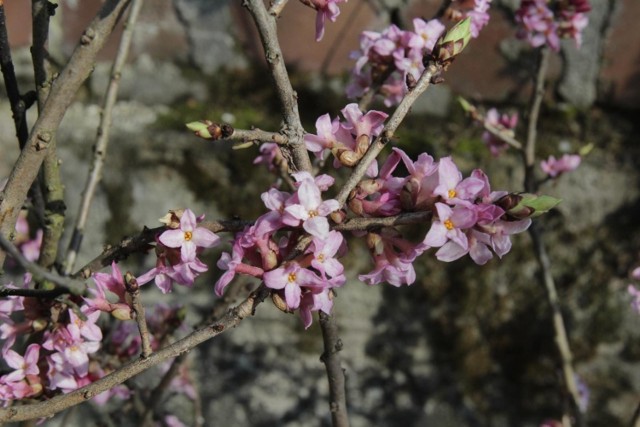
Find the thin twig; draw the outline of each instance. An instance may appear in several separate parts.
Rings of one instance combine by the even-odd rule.
[[[577,386],[575,372],[573,366],[573,358],[568,337],[561,310],[561,306],[554,279],[551,270],[551,264],[542,237],[541,232],[536,224],[532,224],[528,230],[532,239],[534,250],[540,269],[548,300],[551,307],[556,346],[560,354],[564,383],[571,401],[571,407],[577,426],[582,424],[579,408],[580,397]],[[549,62],[550,52],[549,47],[543,47],[540,52],[540,59],[537,71],[534,90],[528,116],[528,129],[526,142],[523,152],[523,158],[525,169],[525,190],[534,194],[537,190],[534,172],[538,121],[544,93],[544,85]],[[564,415],[563,420],[569,420],[570,416]]]
[[[550,51],[549,47],[543,47],[540,52],[538,71],[535,80],[534,92],[533,92],[528,115],[527,136],[524,150],[525,172],[525,190],[532,193],[536,192],[534,171],[537,134],[537,128],[540,110],[544,96],[544,88],[546,73],[549,65]]]
[[[128,363],[115,371],[96,381],[86,386],[66,394],[54,397],[47,401],[0,409],[0,422],[13,422],[39,418],[48,417],[68,408],[86,401],[103,392],[108,390],[142,372],[167,360],[172,359],[217,336],[229,329],[238,325],[243,319],[254,314],[255,309],[269,295],[269,291],[266,287],[262,286],[237,306],[229,310],[220,321],[197,330],[180,340],[152,354],[146,359],[140,358]]]
[[[64,227],[64,216],[66,208],[64,201],[64,188],[60,174],[60,163],[56,151],[57,144],[53,143],[49,149],[44,159],[39,179],[44,203],[42,227],[43,225],[43,236],[38,263],[45,268],[51,268],[56,260],[60,241]],[[32,37],[33,41],[31,51],[37,96],[38,113],[42,112],[51,87],[50,78],[51,74],[48,69],[46,47],[48,39],[50,19],[55,7],[49,0],[32,0]]]
[[[50,94],[41,113],[33,127],[25,146],[13,167],[0,200],[0,233],[7,238],[13,233],[20,209],[26,198],[28,191],[35,179],[48,150],[55,142],[53,138],[67,109],[75,99],[75,94],[92,71],[96,56],[107,40],[122,13],[129,3],[127,0],[107,0],[83,34],[79,44],[74,51],[65,67],[52,85]],[[6,253],[0,250],[0,266],[4,264]]]
[[[129,271],[125,275],[125,280],[126,290],[131,299],[131,308],[135,315],[135,318],[141,339],[141,357],[144,359],[148,358],[152,352],[150,341],[150,336],[146,321],[144,306],[140,300],[140,295],[139,286],[135,277]]]
[[[431,79],[438,73],[440,67],[433,62],[429,62],[417,83],[414,89],[407,93],[389,119],[379,136],[375,139],[366,152],[349,177],[336,198],[342,207],[345,203],[350,193],[356,186],[364,176],[369,166],[375,159],[393,136],[398,127],[409,112],[412,106],[419,96],[428,88],[431,83]]]
[[[84,282],[69,278],[60,276],[56,274],[52,273],[35,263],[28,261],[10,241],[0,234],[0,248],[2,249],[13,258],[27,271],[31,273],[34,281],[38,282],[47,281],[52,283],[61,287],[67,292],[77,295],[81,295],[86,289],[86,285]]]
[[[93,150],[93,157],[88,178],[83,193],[66,256],[64,267],[65,274],[70,274],[74,267],[76,258],[80,249],[83,235],[93,198],[101,178],[109,142],[113,108],[116,102],[119,85],[122,71],[128,56],[135,26],[143,4],[143,0],[132,0],[128,17],[120,41],[117,53],[110,73],[111,77],[104,98],[101,117],[97,132],[97,138]]]
[[[0,289],[0,298],[11,296],[30,297],[34,297],[42,299],[54,299],[61,295],[65,294],[69,292],[68,288],[60,286],[50,290],[42,289],[34,289],[14,288],[10,288],[2,286]]]
[[[292,169],[299,171],[311,171],[311,164],[308,152],[304,143],[304,129],[301,122],[298,108],[297,95],[291,84],[277,36],[276,23],[276,17],[270,15],[265,6],[263,0],[246,0],[244,4],[251,14],[256,24],[264,50],[266,60],[272,75],[282,110],[284,122],[283,134],[287,136],[289,144],[282,147],[283,153],[288,160]]]
[[[246,143],[251,142],[259,143],[270,142],[280,145],[284,145],[288,144],[288,140],[286,136],[280,133],[261,130],[261,129],[256,128],[251,130],[239,129],[234,129],[233,134],[222,139],[223,141],[238,142],[242,142]]]

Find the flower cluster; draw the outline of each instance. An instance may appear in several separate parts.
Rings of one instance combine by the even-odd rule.
[[[204,217],[197,218],[191,210],[171,212],[164,220],[169,229],[161,234],[158,238],[156,249],[157,256],[156,267],[137,278],[138,284],[142,285],[154,279],[157,286],[163,293],[171,292],[174,283],[188,287],[192,286],[197,276],[208,270],[207,266],[196,257],[200,248],[207,248],[215,246],[219,243],[220,238],[208,229],[196,226]]]
[[[360,97],[374,88],[380,87],[380,92],[384,98],[385,105],[389,106],[397,104],[407,92],[407,78],[417,82],[424,69],[423,57],[432,51],[436,42],[446,27],[438,20],[425,21],[417,17],[413,21],[414,31],[404,31],[394,25],[390,26],[381,33],[369,31],[363,32],[360,37],[360,50],[352,53],[351,58],[357,61],[352,72],[351,81],[347,88],[347,97],[354,99]]]
[[[364,187],[378,191],[367,190],[369,200],[375,202],[375,214],[392,213],[403,211],[428,211],[432,213],[432,223],[423,241],[417,245],[401,240],[396,231],[376,236],[370,246],[377,267],[375,277],[367,276],[365,281],[372,284],[387,280],[391,275],[395,278],[392,284],[410,284],[415,277],[411,263],[416,257],[429,248],[440,248],[436,253],[437,259],[448,262],[469,254],[475,262],[482,265],[492,258],[492,251],[502,258],[511,248],[510,235],[526,230],[530,224],[530,219],[516,220],[507,217],[502,201],[507,192],[492,192],[486,175],[479,169],[474,170],[468,178],[463,179],[462,174],[449,156],[437,162],[430,156],[423,152],[414,163],[401,149],[395,148],[380,171],[380,177],[372,183],[366,183]],[[408,176],[398,178],[390,175],[401,160],[409,172]],[[362,184],[349,204],[354,205],[354,200],[361,198]],[[385,260],[380,259],[384,253]]]
[[[554,51],[560,51],[560,38],[571,38],[575,40],[577,48],[581,46],[582,40],[582,32],[588,23],[587,13],[592,9],[588,0],[558,0],[551,2],[544,0],[522,0],[520,7],[516,12],[516,21],[520,26],[518,37],[526,39],[532,47],[547,45]]]
[[[231,253],[223,253],[217,267],[225,271],[216,284],[216,292],[219,296],[236,274],[249,275],[260,279],[279,296],[284,311],[299,310],[307,328],[311,323],[311,312],[321,310],[328,313],[331,308],[331,290],[345,282],[342,265],[337,259],[345,246],[345,239],[340,232],[331,229],[327,216],[333,212],[332,219],[342,223],[351,212],[354,218],[382,218],[410,213],[422,213],[423,221],[429,221],[423,241],[415,242],[405,238],[399,229],[389,226],[354,232],[358,237],[364,237],[374,262],[374,270],[358,276],[360,280],[370,285],[385,282],[395,286],[408,285],[415,281],[416,275],[413,264],[417,257],[431,248],[437,248],[436,258],[447,263],[468,254],[477,264],[485,264],[494,256],[503,257],[511,248],[510,235],[526,230],[532,221],[527,216],[536,210],[521,206],[518,211],[526,214],[513,216],[508,211],[518,204],[505,192],[491,191],[487,176],[480,170],[475,170],[465,179],[451,158],[446,157],[437,162],[424,152],[414,161],[402,150],[395,148],[380,168],[374,163],[368,170],[368,178],[360,182],[349,195],[346,212],[333,200],[322,200],[321,194],[333,184],[333,178],[323,174],[315,178],[306,172],[295,173],[296,190],[293,194],[273,189],[263,193],[262,199],[269,211],[234,239]],[[334,167],[357,165],[374,135],[381,133],[386,114],[378,111],[361,112],[354,103],[341,110],[346,122],[325,114],[316,121],[317,134],[306,134],[305,141],[307,148],[321,161],[329,151],[334,155]],[[312,243],[305,249],[294,248],[303,231],[314,237]],[[398,177],[396,171],[401,162],[408,173]],[[508,116],[503,127],[515,125],[515,120]]]
[[[120,319],[131,319],[131,309],[125,298],[125,286],[119,269],[114,262],[111,274],[98,273],[93,276],[97,289],[89,289],[94,297],[74,298],[75,307],[71,308],[67,305],[54,304],[34,298],[11,296],[0,300],[0,339],[4,341],[1,352],[4,361],[11,371],[0,377],[0,400],[8,405],[11,401],[30,397],[37,397],[44,393],[49,396],[56,391],[67,393],[96,381],[140,353],[141,340],[137,327],[134,322],[117,322],[107,335],[107,340],[98,322],[101,312],[107,312]],[[179,307],[173,308],[159,305],[147,315],[151,347],[157,350],[161,341],[181,325],[184,317]],[[130,392],[126,386],[119,385],[95,397],[94,402],[104,404],[112,397],[129,398]],[[189,382],[184,378],[176,378],[175,388],[189,395]],[[12,347],[22,347],[25,341],[31,342],[21,355]],[[95,355],[98,350],[102,350],[100,363],[96,363]],[[55,321],[51,312],[56,312]]]
[[[518,113],[510,114],[500,114],[495,108],[491,108],[487,113],[484,119],[485,124],[497,129],[512,137],[514,136],[514,131],[518,122]],[[508,148],[508,144],[488,131],[484,131],[482,135],[482,140],[487,146],[493,156],[497,157],[501,154]]]
[[[262,199],[269,212],[259,217],[253,225],[237,235],[230,253],[223,253],[217,266],[225,272],[216,283],[215,292],[221,296],[225,288],[237,273],[261,278],[267,287],[273,289],[284,311],[292,311],[298,309],[306,327],[312,323],[311,312],[321,310],[328,314],[332,306],[332,289],[345,283],[344,268],[336,258],[337,254],[342,254],[346,248],[343,236],[339,232],[330,231],[328,215],[339,208],[338,201],[331,199],[322,201],[322,194],[335,182],[328,174],[313,178],[307,171],[293,174],[297,188],[293,194],[273,189],[262,194]],[[295,247],[302,231],[309,233],[313,238],[309,246],[301,251]]]

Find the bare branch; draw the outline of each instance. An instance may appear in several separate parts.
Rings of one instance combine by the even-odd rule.
[[[293,89],[291,84],[277,36],[276,25],[276,18],[268,13],[262,0],[247,0],[244,4],[252,15],[258,29],[263,46],[267,63],[271,71],[283,112],[284,124],[283,134],[287,136],[289,144],[281,148],[285,151],[285,156],[290,155],[292,159],[290,166],[294,169],[300,171],[311,171],[311,162],[304,143],[304,130],[302,126],[298,110],[297,95]]]
[[[349,427],[349,422],[347,408],[345,382],[345,375],[341,365],[341,358],[338,352],[342,350],[343,344],[339,337],[335,318],[320,311],[320,322],[322,329],[324,346],[325,350],[320,359],[325,365],[329,382],[330,406],[332,420],[333,427]]]
[[[92,22],[87,28],[67,64],[53,84],[49,95],[41,114],[35,124],[24,148],[14,166],[0,200],[0,233],[8,238],[12,235],[20,209],[26,198],[29,188],[36,178],[40,167],[49,148],[56,143],[53,138],[66,111],[73,101],[77,91],[92,71],[96,55],[105,43],[108,36],[112,31],[122,13],[129,3],[127,0],[107,0]],[[0,252],[0,265],[4,264],[6,252]]]
[[[0,247],[13,258],[18,262],[18,264],[33,275],[33,279],[37,282],[44,281],[48,281],[61,287],[66,291],[80,296],[86,289],[86,285],[84,282],[60,276],[56,274],[52,273],[38,265],[27,260],[13,244],[3,236],[0,233]]]
[[[42,227],[43,227],[43,238],[38,263],[45,268],[50,268],[56,262],[59,244],[64,228],[64,215],[66,208],[64,201],[64,188],[60,175],[60,163],[56,151],[55,142],[48,150],[43,163],[39,179],[44,203]],[[32,36],[33,42],[31,50],[37,96],[38,113],[41,113],[49,94],[51,86],[50,78],[51,74],[48,69],[46,57],[47,56],[46,47],[48,41],[50,18],[55,8],[53,4],[47,0],[32,0]]]
[[[83,191],[72,235],[67,252],[64,267],[65,274],[70,274],[74,267],[76,258],[79,251],[91,204],[96,190],[101,178],[109,142],[113,108],[116,102],[121,74],[129,53],[134,29],[143,4],[143,0],[132,0],[128,17],[120,41],[117,53],[110,72],[111,77],[104,98],[101,117],[97,132],[96,142],[93,148],[93,158],[88,178]]]

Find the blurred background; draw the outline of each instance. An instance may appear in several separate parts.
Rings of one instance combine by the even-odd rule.
[[[512,252],[481,267],[467,259],[441,264],[429,251],[416,264],[418,279],[411,287],[365,286],[356,276],[373,267],[363,243],[350,241],[348,283],[339,292],[333,312],[340,324],[352,426],[538,426],[546,419],[559,419],[563,411],[562,378],[547,299],[527,233],[515,237]],[[580,51],[571,41],[563,42],[560,54],[553,55],[549,84],[542,111],[539,139],[539,158],[575,152],[591,143],[594,147],[577,170],[548,183],[541,191],[564,200],[557,209],[539,219],[547,244],[578,373],[585,392],[585,419],[588,426],[628,425],[640,400],[640,316],[630,309],[629,272],[640,263],[640,138],[640,31],[635,21],[640,14],[638,0],[594,0]],[[169,209],[187,207],[212,219],[254,218],[264,211],[257,198],[274,180],[266,169],[252,166],[258,149],[239,150],[196,138],[183,128],[186,122],[202,119],[276,131],[280,126],[279,108],[250,16],[237,1],[175,0],[146,3],[136,30],[129,62],[123,72],[105,174],[95,200],[77,266],[94,258],[104,247],[157,222]],[[330,426],[320,330],[316,323],[305,332],[299,319],[264,303],[254,318],[193,351],[188,363],[201,403],[196,405],[181,394],[167,394],[165,407],[191,426],[200,412],[207,426]],[[493,158],[481,140],[482,129],[468,119],[454,98],[461,95],[483,108],[497,107],[504,112],[524,112],[531,92],[534,55],[526,43],[516,38],[513,14],[519,0],[493,0],[490,23],[445,74],[445,82],[430,89],[413,108],[395,143],[414,157],[425,151],[437,158],[451,155],[464,172],[480,166],[488,173],[493,189],[522,191],[523,176],[517,152]],[[340,6],[342,12],[336,23],[328,23],[323,41],[314,42],[315,12],[292,0],[278,21],[280,38],[307,131],[314,134],[316,117],[329,112],[332,118],[349,102],[343,94],[361,30],[383,30],[392,21],[410,29],[413,17],[431,17],[441,4],[431,0],[353,0]],[[95,141],[101,103],[122,29],[113,34],[92,74],[66,115],[58,136],[69,227],[77,211]],[[60,0],[53,22],[49,50],[54,64],[63,65],[101,4],[99,0]],[[30,2],[5,0],[9,36],[22,91],[34,87],[30,56]],[[217,269],[213,269],[191,289],[179,288],[167,296],[150,286],[144,289],[148,302],[182,303],[188,307],[187,323],[195,324],[210,312]],[[9,106],[4,91],[0,103],[0,179],[6,177],[19,153]],[[85,404],[69,418],[78,425],[127,425],[117,414],[97,420],[104,409]],[[153,266],[155,259],[150,255],[129,259],[125,267],[139,275]],[[525,133],[522,119],[516,133],[522,139]],[[426,231],[418,228],[406,231],[422,237]],[[35,111],[29,111],[29,125],[35,122]],[[208,259],[214,264],[222,247]],[[46,423],[62,423],[60,416]]]

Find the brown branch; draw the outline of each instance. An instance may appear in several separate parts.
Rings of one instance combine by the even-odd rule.
[[[132,0],[128,17],[120,41],[117,53],[110,73],[111,77],[103,101],[101,118],[97,131],[96,141],[93,147],[93,157],[88,177],[83,192],[68,249],[64,266],[65,274],[70,274],[74,267],[76,258],[79,251],[93,198],[101,178],[109,142],[113,108],[116,102],[122,71],[128,56],[135,26],[143,4],[143,0]]]
[[[398,127],[409,112],[413,104],[422,93],[428,88],[431,83],[431,79],[441,71],[441,67],[434,62],[429,62],[414,89],[407,93],[389,119],[381,133],[373,142],[368,149],[349,177],[336,198],[342,207],[345,203],[349,195],[364,176],[369,166],[375,159],[393,136]]]
[[[45,268],[51,268],[56,261],[59,244],[64,228],[64,215],[66,207],[64,203],[64,188],[60,175],[60,163],[56,151],[56,144],[54,143],[47,152],[44,159],[40,176],[41,190],[44,200],[43,219],[42,223],[43,229],[43,238],[38,263]],[[38,113],[42,113],[51,88],[50,75],[47,64],[47,58],[46,45],[48,40],[50,19],[54,11],[55,6],[47,0],[32,0],[32,34],[33,42],[31,50],[37,96]]]
[[[20,252],[10,241],[0,234],[0,248],[2,249],[13,258],[27,271],[31,273],[34,281],[39,282],[47,281],[59,286],[65,291],[65,293],[69,292],[80,296],[86,289],[86,285],[84,282],[65,277],[52,273],[38,265],[27,260]]]
[[[142,372],[167,360],[177,357],[202,343],[219,335],[230,328],[237,326],[245,318],[254,314],[256,308],[269,294],[267,287],[261,286],[241,303],[232,309],[219,321],[197,330],[180,340],[152,354],[147,358],[140,358],[125,365],[95,382],[67,394],[54,397],[47,401],[0,409],[0,422],[14,422],[51,416],[63,410],[86,401],[103,392],[108,390]]]
[[[92,71],[96,55],[103,46],[129,2],[125,0],[107,0],[82,36],[68,63],[54,82],[44,107],[30,134],[26,144],[12,170],[0,201],[0,233],[8,238],[12,235],[20,209],[26,198],[29,188],[36,178],[40,167],[49,148],[55,144],[54,136],[67,109],[73,101],[77,91]],[[4,264],[6,252],[0,252],[0,265]]]
[[[537,128],[540,111],[544,95],[544,88],[546,73],[549,65],[550,51],[549,47],[543,47],[540,51],[540,55],[534,89],[532,96],[528,115],[527,136],[524,149],[525,175],[525,190],[534,194],[536,190],[535,185],[534,167],[535,165],[535,154],[537,135]]]
[[[349,423],[347,407],[345,380],[345,374],[341,364],[341,358],[339,352],[342,350],[343,344],[338,335],[337,325],[333,316],[320,312],[320,324],[322,328],[324,346],[325,350],[320,359],[325,365],[329,382],[330,409],[333,427],[348,427]]]
[[[255,21],[263,46],[266,60],[272,75],[282,110],[284,122],[283,134],[287,136],[289,144],[282,147],[285,157],[291,158],[290,165],[292,169],[299,171],[311,171],[311,162],[304,143],[304,129],[301,122],[298,109],[297,96],[291,84],[277,36],[276,25],[276,17],[270,15],[265,6],[263,0],[247,0],[243,3],[247,8]]]

